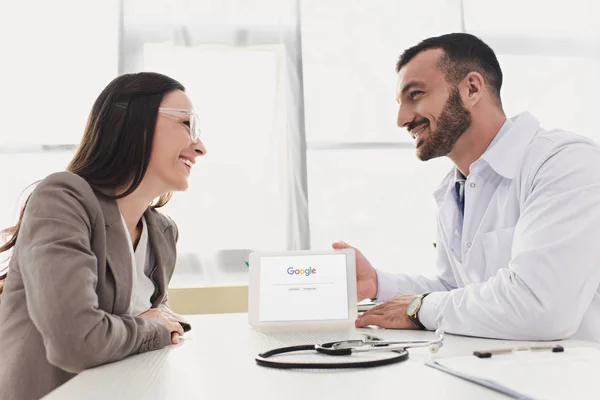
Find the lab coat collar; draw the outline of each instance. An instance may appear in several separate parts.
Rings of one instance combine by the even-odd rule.
[[[539,121],[528,112],[524,112],[510,119],[512,126],[500,137],[498,141],[488,148],[481,157],[495,172],[508,179],[513,179],[516,174],[527,146],[538,130],[540,126]]]
[[[441,184],[434,192],[434,198],[439,207],[443,203],[445,199],[447,194],[454,188],[454,183],[456,180],[456,168],[449,172],[443,180]]]

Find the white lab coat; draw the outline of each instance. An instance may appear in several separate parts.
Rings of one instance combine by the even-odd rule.
[[[448,174],[434,194],[438,207],[437,276],[432,278],[391,274],[378,270],[378,301],[385,301],[398,294],[432,292],[424,301],[418,317],[428,329],[440,328],[450,333],[496,338],[524,340],[547,340],[573,338],[600,342],[600,147],[589,139],[561,130],[548,131],[541,129],[538,121],[528,113],[523,113],[505,123],[498,136],[479,159],[472,164],[465,186],[465,212],[461,236],[459,229],[458,208],[454,190],[455,170]]]

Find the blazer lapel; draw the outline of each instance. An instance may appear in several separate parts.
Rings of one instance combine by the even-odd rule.
[[[155,264],[151,271],[150,278],[155,283],[156,289],[151,299],[152,307],[158,307],[162,301],[167,290],[167,284],[169,281],[176,259],[175,249],[164,234],[171,228],[155,210],[149,209],[144,214],[147,223],[150,248],[155,257]]]
[[[104,215],[106,234],[106,253],[107,263],[113,275],[115,282],[115,300],[113,311],[116,314],[126,314],[129,309],[131,301],[133,280],[132,261],[126,232],[121,221],[121,215],[116,200],[98,193],[99,202]]]

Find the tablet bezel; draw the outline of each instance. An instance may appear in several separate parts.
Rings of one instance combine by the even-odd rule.
[[[358,314],[357,307],[356,268],[355,262],[356,258],[354,249],[329,250],[323,250],[319,251],[313,250],[288,251],[284,252],[254,252],[250,254],[249,259],[248,313],[249,324],[255,328],[262,330],[266,330],[294,328],[307,328],[312,329],[320,327],[325,328],[338,328],[353,327]],[[260,299],[260,283],[261,261],[262,257],[300,256],[315,255],[332,255],[335,254],[346,254],[346,269],[348,308],[348,318],[341,320],[307,320],[285,321],[259,321]]]

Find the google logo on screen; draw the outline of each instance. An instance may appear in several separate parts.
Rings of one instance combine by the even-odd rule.
[[[290,275],[302,275],[309,276],[318,273],[316,269],[310,267],[305,269],[294,269],[293,267],[289,267],[286,272]]]

